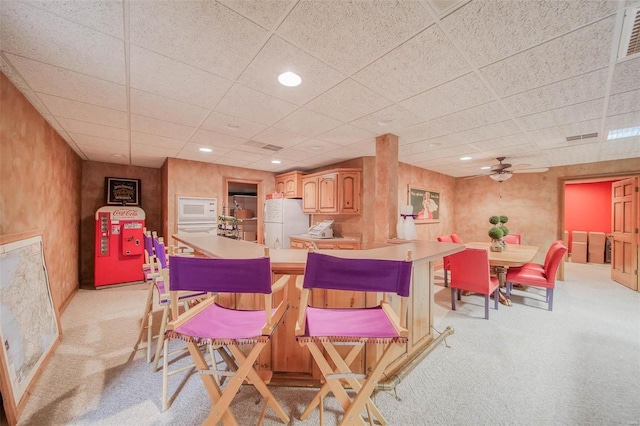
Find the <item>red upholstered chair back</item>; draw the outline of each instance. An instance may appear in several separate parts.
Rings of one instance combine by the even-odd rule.
[[[552,255],[554,252],[556,247],[560,245],[561,246],[564,244],[562,240],[557,240],[551,244],[546,254],[545,259],[543,265],[543,267],[548,264],[550,260]]]
[[[520,234],[508,234],[507,236],[503,237],[504,241],[508,244],[515,244],[520,245],[521,243],[521,238]]]
[[[456,233],[452,233],[450,237],[451,238],[451,242],[458,244],[462,244],[461,240],[457,234]]]
[[[450,267],[449,256],[444,256],[443,259],[443,268],[446,270],[450,270]],[[444,236],[438,236],[437,239],[440,242],[453,242],[451,236],[446,235]]]
[[[545,276],[548,283],[553,284],[555,283],[556,273],[559,266],[561,262],[563,257],[568,249],[561,242],[558,244],[554,243],[551,247],[552,252],[544,266]]]
[[[488,251],[484,249],[465,248],[467,249],[449,256],[451,272],[451,281],[450,285],[452,289],[457,289],[468,290],[476,293],[489,294],[494,291],[490,274]]]

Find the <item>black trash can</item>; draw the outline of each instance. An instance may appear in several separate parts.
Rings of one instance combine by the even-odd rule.
[[[612,235],[608,234],[606,239],[605,242],[605,255],[604,262],[607,263],[611,263],[611,241]]]

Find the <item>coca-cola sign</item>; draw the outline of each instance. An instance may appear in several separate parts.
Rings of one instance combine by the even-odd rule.
[[[139,214],[139,210],[137,209],[133,209],[121,208],[113,211],[112,214],[114,219],[134,219],[138,218]]]

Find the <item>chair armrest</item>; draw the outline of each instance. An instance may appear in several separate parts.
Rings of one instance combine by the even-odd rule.
[[[284,275],[278,279],[274,284],[273,282],[271,289],[272,293],[275,293],[284,289],[286,285],[290,278],[290,275]]]
[[[303,287],[304,279],[304,275],[298,275],[296,278],[295,286],[298,290],[302,291]]]
[[[381,307],[389,319],[398,334],[402,337],[408,337],[408,331],[406,328],[401,326],[401,323],[397,315],[391,306],[386,302],[381,303]]]

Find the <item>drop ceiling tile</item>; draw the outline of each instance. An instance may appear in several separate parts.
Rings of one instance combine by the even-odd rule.
[[[424,92],[407,100],[400,102],[402,106],[426,120],[435,118],[463,110],[478,105],[492,101],[494,98],[479,77],[474,73],[469,73],[461,77]]]
[[[610,96],[609,103],[607,111],[607,115],[616,115],[628,113],[636,111],[640,111],[640,90],[635,90]],[[640,73],[636,76],[640,79]],[[638,123],[640,126],[640,118]]]
[[[115,152],[126,152],[127,156],[129,152],[129,142],[125,141],[96,136],[94,136],[78,133],[72,133],[69,134],[80,148],[85,149],[106,149],[107,151],[112,150]]]
[[[71,134],[78,133],[91,136],[94,136],[128,142],[129,140],[129,132],[128,130],[91,123],[60,117],[56,117],[57,120],[67,133]]]
[[[189,142],[184,145],[179,154],[190,153],[196,154],[204,159],[210,160],[212,157],[216,157],[221,156],[231,151],[232,146],[225,147],[219,146],[215,146],[211,144],[194,142]],[[213,151],[209,153],[200,151],[200,148],[209,148]]]
[[[547,150],[548,154],[547,156],[550,166],[558,166],[572,164],[579,164],[599,161],[599,155],[601,146],[600,142],[593,142],[595,143],[583,144],[576,146],[571,146],[560,148],[554,148],[550,150]]]
[[[273,159],[284,160],[288,160],[292,162],[302,161],[308,158],[311,152],[307,151],[299,150],[297,145],[293,148],[288,148],[275,152],[269,156]]]
[[[73,147],[74,143],[66,131],[62,127],[58,122],[54,116],[50,114],[42,114],[43,117],[54,130],[66,141]]]
[[[518,118],[517,120],[525,130],[529,131],[571,123],[595,119],[602,116],[604,102],[603,98],[551,110]]]
[[[253,162],[262,160],[271,155],[272,154],[263,155],[246,151],[238,150],[232,150],[227,153],[221,157],[221,159],[234,160],[245,162]],[[222,164],[227,164],[226,162]]]
[[[320,60],[345,73],[350,74],[370,63],[431,24],[432,20],[419,2],[412,1],[398,2],[381,1],[377,2],[315,1],[298,3],[277,30],[277,34]]]
[[[267,127],[267,126],[246,120],[213,111],[201,126],[202,129],[209,130],[219,133],[227,134],[232,136],[249,139]]]
[[[640,137],[634,137],[630,138],[620,139],[604,142],[600,152],[599,161],[606,161],[629,158],[638,158],[638,166],[640,166],[640,141]]]
[[[131,160],[132,164],[141,167],[155,168],[157,169],[162,167],[165,162],[167,157],[159,157],[153,156],[153,157],[140,154],[136,154],[131,156]]]
[[[616,63],[614,70],[613,78],[611,88],[611,94],[615,94],[633,90],[640,89],[640,78],[637,77],[640,75],[640,57],[635,58]]]
[[[0,38],[2,39],[2,50],[18,55],[84,74],[121,84],[125,84],[124,45],[121,39],[96,31],[20,2],[3,2],[1,12]],[[32,29],[37,28],[37,32]]]
[[[378,134],[394,133],[402,129],[413,126],[426,120],[414,114],[402,106],[395,104],[388,107],[351,122],[350,124],[368,131]]]
[[[78,144],[79,147],[91,161],[93,156],[98,155],[102,155],[111,157],[110,160],[116,160],[124,158],[129,158],[129,145],[125,148],[114,145],[86,145]],[[105,161],[109,162],[108,160]]]
[[[605,129],[607,132],[610,130],[631,127],[640,126],[640,112],[632,112],[630,113],[622,114],[610,116],[607,116],[605,122]]]
[[[272,36],[238,79],[239,83],[283,100],[299,105],[303,105],[343,80],[345,76],[341,73],[287,42],[276,36]],[[285,71],[293,71],[301,77],[302,83],[296,87],[288,87],[281,85],[278,81],[278,76]]]
[[[362,140],[366,138],[376,137],[376,134],[347,124],[317,136],[318,139],[340,145],[348,145]]]
[[[222,156],[218,155],[204,155],[200,152],[188,151],[182,150],[177,154],[176,158],[184,160],[196,161],[200,162],[209,163],[218,163],[218,159]]]
[[[376,143],[375,139],[367,139],[347,146],[346,149],[351,150],[351,152],[355,153],[355,157],[366,156],[376,156]],[[344,148],[338,148],[339,151]]]
[[[436,25],[433,25],[357,73],[352,77],[364,85],[397,102],[409,98],[464,74],[468,73],[471,69],[463,58]]]
[[[447,127],[447,123],[445,123],[441,120],[439,121],[431,120],[396,132],[399,138],[399,145],[402,145],[433,138],[434,138],[452,133]]]
[[[48,114],[50,113],[46,107],[31,89],[25,80],[14,68],[5,57],[0,55],[0,71],[5,74],[5,75],[38,111],[42,114]]]
[[[306,105],[308,109],[337,119],[346,122],[354,120],[391,105],[390,101],[351,79],[347,79],[323,94],[316,98]]]
[[[101,153],[86,153],[87,160],[91,161],[109,163],[127,165],[131,165],[128,155],[121,157],[114,157],[109,154]]]
[[[528,115],[604,97],[606,90],[608,68],[603,68],[598,70],[543,86],[502,99],[506,107],[509,108],[515,117]]]
[[[157,147],[162,148],[175,149],[180,150],[186,143],[186,141],[149,134],[132,131],[131,134],[131,144],[139,144],[148,146],[151,151]]]
[[[212,110],[231,86],[231,81],[164,56],[136,46],[132,45],[130,51],[130,87]]]
[[[181,2],[171,0],[153,1],[130,1],[130,42],[136,45],[162,54],[182,62],[231,80],[236,79],[267,40],[268,32],[256,24],[218,3],[204,0]]]
[[[180,149],[179,147],[167,147],[153,146],[137,143],[131,143],[131,155],[134,156],[162,157],[175,157],[178,153]]]
[[[468,3],[442,20],[442,24],[454,38],[474,64],[480,67],[530,48],[593,21],[615,13],[616,3],[607,0],[593,1],[544,1],[532,2],[528,0],[511,1],[493,0],[484,0]]]
[[[126,111],[126,93],[125,86],[81,74],[10,54],[5,54],[7,58],[17,70],[28,82],[31,90],[117,110]]]
[[[275,25],[281,20],[294,2],[291,0],[273,0],[269,1],[259,0],[247,0],[243,1],[231,0],[219,0],[219,2],[247,18],[260,25],[266,29],[273,30]]]
[[[544,149],[555,147],[571,146],[583,143],[593,143],[595,139],[590,138],[567,142],[566,138],[572,136],[582,135],[600,132],[601,119],[597,119],[581,122],[571,123],[542,129],[533,131],[529,133],[530,138],[534,141],[537,146]]]
[[[470,143],[506,136],[517,134],[521,134],[521,130],[512,119],[503,121],[472,129],[448,135],[453,139],[458,141]]]
[[[221,113],[241,118],[250,121],[260,123],[266,125],[271,125],[288,115],[297,108],[294,104],[278,99],[274,97],[243,86],[235,83],[216,108],[215,111]]]
[[[609,62],[614,23],[614,18],[607,18],[563,36],[480,69],[480,71],[499,96],[507,96],[525,91],[557,81],[586,73],[606,66]]]
[[[195,127],[186,126],[139,115],[131,114],[131,130],[139,132],[182,140],[187,140],[192,136],[196,129]]]
[[[495,123],[505,121],[509,119],[509,115],[504,109],[499,102],[494,101],[445,116],[429,121],[438,129],[446,129],[448,133],[455,133],[470,129],[486,126]]]
[[[145,92],[135,89],[131,89],[130,93],[131,103],[131,113],[140,115],[187,126],[198,127],[208,115],[209,110],[164,97]]]
[[[342,145],[329,142],[317,139],[310,139],[295,145],[291,148],[300,151],[305,151],[307,156],[312,155],[317,155],[326,152],[334,150],[339,149],[345,145]]]
[[[243,144],[246,140],[246,139],[204,130],[200,128],[193,136],[189,142],[200,144],[201,146],[212,147],[230,148]]]
[[[124,129],[128,129],[128,117],[126,112],[111,109],[46,94],[40,92],[38,96],[44,103],[52,114],[59,117],[71,118],[77,120],[100,124],[112,127],[116,127]]]
[[[290,147],[298,144],[308,139],[308,137],[272,127],[265,130],[252,138],[253,140],[267,144],[285,147]]]
[[[273,127],[309,137],[313,137],[340,126],[344,123],[340,121],[303,108],[300,108],[280,121],[273,125]]]

